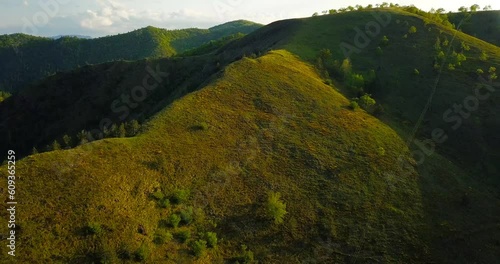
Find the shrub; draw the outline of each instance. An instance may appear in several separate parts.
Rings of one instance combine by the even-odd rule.
[[[162,208],[166,208],[170,207],[170,200],[166,197],[162,198],[162,199],[158,201],[158,206]]]
[[[346,78],[351,75],[352,67],[352,66],[351,62],[349,58],[345,58],[340,66],[340,71],[343,76],[344,79],[348,79]]]
[[[384,46],[387,46],[389,44],[389,40],[387,36],[383,36],[381,40],[381,44]]]
[[[2,91],[0,91],[0,102],[1,102],[10,97],[11,95],[10,93]]]
[[[380,104],[376,104],[374,109],[373,111],[373,115],[378,117],[379,116],[383,115],[385,112],[385,111],[384,107]]]
[[[442,61],[445,57],[445,53],[443,51],[439,51],[437,57],[439,60],[440,61]]]
[[[365,81],[363,75],[354,73],[353,73],[349,75],[347,81],[347,86],[355,91],[362,91],[364,87],[365,83]]]
[[[176,204],[179,204],[185,202],[189,199],[190,193],[190,191],[186,189],[178,189],[176,190],[175,190],[172,196],[172,202]]]
[[[193,221],[193,207],[192,208],[191,206],[186,208],[182,210],[181,209],[180,216],[183,224],[188,225]]]
[[[38,154],[39,153],[37,149],[34,147],[33,146],[32,152],[33,156],[34,154]]]
[[[209,125],[205,122],[201,122],[199,125],[202,130],[207,130],[209,127]]]
[[[476,70],[476,73],[479,75],[481,75],[485,72],[483,70],[479,68],[479,69]]]
[[[201,122],[201,123],[194,125],[191,127],[191,130],[195,131],[199,131],[208,130],[209,127],[207,123],[205,122]]]
[[[126,129],[128,138],[129,137],[132,137],[138,134],[140,130],[141,127],[137,120],[132,120],[131,122],[127,123]]]
[[[441,48],[441,41],[439,37],[437,37],[436,41],[434,46],[435,50],[439,51]]]
[[[118,128],[118,130],[116,136],[117,137],[122,138],[126,136],[126,131],[125,126],[122,122]]]
[[[359,103],[359,105],[366,110],[370,110],[369,109],[376,104],[376,102],[369,94],[365,94],[360,98]]]
[[[109,129],[105,129],[104,133],[106,137],[116,137],[118,132],[118,126],[116,124],[112,124],[110,128]]]
[[[252,251],[248,250],[247,246],[246,245],[242,245],[241,248],[241,255],[237,258],[238,260],[236,261],[243,263],[254,263],[254,255]]]
[[[99,223],[95,222],[89,222],[85,228],[85,234],[90,235],[98,235],[102,233],[103,232],[103,228],[102,227]]]
[[[61,148],[61,146],[57,140],[54,140],[54,141],[51,146],[51,149],[55,151],[56,150],[60,150]]]
[[[206,235],[205,235],[208,247],[215,248],[217,245],[218,240],[217,237],[216,233],[212,232],[207,232]]]
[[[447,38],[444,38],[446,39],[442,42],[442,46],[447,47],[449,44],[449,42]]]
[[[355,110],[359,109],[359,105],[356,101],[352,100],[351,100],[349,105],[349,109],[350,108],[355,111]]]
[[[455,65],[450,63],[448,65],[448,70],[455,70]]]
[[[376,49],[376,54],[380,56],[383,55],[383,51],[381,47],[379,45]]]
[[[482,51],[479,57],[479,58],[481,61],[485,61],[488,60],[488,56],[487,53],[486,53],[483,51]]]
[[[269,192],[268,196],[267,203],[266,207],[268,216],[273,219],[276,224],[281,224],[286,213],[287,213],[286,208],[286,204],[284,203],[280,200],[281,196],[280,193]]]
[[[419,75],[420,73],[418,69],[414,69],[413,73],[414,71],[414,75]]]
[[[125,260],[128,260],[132,258],[132,254],[130,248],[127,244],[123,244],[123,242],[119,247],[117,251],[118,258]]]
[[[143,243],[134,253],[134,260],[137,261],[145,261],[149,254],[149,249],[147,245]]]
[[[462,51],[468,51],[470,50],[470,46],[466,44],[466,43],[462,41],[461,43],[461,47]]]
[[[113,251],[108,249],[108,247],[102,245],[97,248],[93,250],[91,250],[86,254],[86,258],[89,263],[105,263],[103,264],[109,263],[113,263],[117,262]]]
[[[72,147],[72,140],[70,136],[66,135],[64,135],[63,138],[64,147],[68,149]]]
[[[199,223],[203,223],[205,220],[205,215],[204,211],[200,208],[197,208],[193,213],[193,221]]]
[[[378,147],[377,152],[380,156],[384,156],[386,152],[384,148],[382,147]]]
[[[196,240],[198,241],[194,241],[191,243],[191,247],[195,256],[198,257],[202,257],[205,253],[207,246],[207,242],[203,240]]]
[[[158,229],[154,235],[154,237],[153,242],[158,245],[160,245],[164,244],[169,241],[171,241],[173,237],[171,233],[161,229]]]
[[[466,56],[462,53],[458,53],[458,55],[457,53],[455,57],[454,55],[455,60],[455,64],[460,66],[463,61],[466,61]]]
[[[415,26],[411,26],[409,29],[408,33],[413,34],[417,32],[417,28]]]
[[[191,232],[188,230],[185,230],[181,231],[175,234],[176,239],[178,239],[181,243],[185,243],[186,241],[190,239],[191,236]]]
[[[168,222],[173,228],[177,228],[181,220],[181,217],[179,215],[175,214],[171,214],[168,219]]]
[[[153,193],[152,192],[151,196],[153,199],[158,200],[158,201],[163,199],[164,197],[164,196],[163,192],[159,191],[157,191]]]
[[[88,133],[84,130],[80,131],[77,135],[78,143],[80,145],[88,143]]]

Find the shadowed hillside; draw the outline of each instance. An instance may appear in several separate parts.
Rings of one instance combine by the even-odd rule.
[[[471,15],[470,19],[469,19],[464,23],[461,28],[463,32],[470,35],[478,38],[500,47],[500,11],[484,11],[482,12],[477,12]],[[450,15],[450,21],[457,25],[461,22],[465,15],[464,13],[454,13]]]

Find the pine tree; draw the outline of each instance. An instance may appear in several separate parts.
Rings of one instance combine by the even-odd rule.
[[[84,130],[83,130],[79,132],[77,136],[78,142],[79,145],[83,145],[82,144],[88,143],[87,132]]]
[[[121,123],[118,129],[118,135],[116,135],[120,138],[122,138],[126,136],[126,132],[125,125],[122,123]]]
[[[37,147],[33,147],[32,151],[32,155],[38,154],[39,153],[37,149],[35,148]]]
[[[131,122],[127,123],[127,129],[126,127],[128,137],[132,137],[138,134],[141,126],[140,125],[137,120],[132,120]]]
[[[51,146],[52,150],[60,150],[61,148],[61,146],[57,140],[54,140],[54,141]]]
[[[64,135],[63,138],[64,147],[67,149],[71,148],[72,146],[72,140],[70,136],[66,135]]]
[[[350,76],[352,68],[351,62],[349,58],[345,58],[347,59],[344,59],[340,68],[341,73],[343,74],[344,80],[347,79],[348,76]]]
[[[113,124],[109,130],[109,133],[108,133],[110,137],[118,137],[118,128],[116,124]]]
[[[440,51],[441,49],[441,41],[439,37],[437,37],[434,47],[436,51]]]

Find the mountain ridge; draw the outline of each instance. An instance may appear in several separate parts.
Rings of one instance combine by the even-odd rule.
[[[67,71],[84,65],[101,63],[118,60],[137,60],[151,58],[169,57],[197,47],[212,40],[217,40],[238,33],[248,34],[263,25],[241,21],[227,22],[224,27],[210,31],[210,29],[201,29],[167,30],[156,28],[151,26],[117,35],[91,39],[85,39],[66,37],[55,39],[18,34],[0,36],[0,60],[4,62],[0,71],[0,90],[12,93],[33,82],[60,71]]]

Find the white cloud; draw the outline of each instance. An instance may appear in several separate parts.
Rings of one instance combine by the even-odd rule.
[[[88,10],[84,13],[80,13],[77,18],[80,22],[80,26],[84,29],[99,32],[106,34],[120,33],[129,30],[131,30],[150,25],[167,28],[177,28],[192,27],[193,24],[212,26],[217,22],[215,17],[211,17],[192,9],[182,9],[172,12],[167,12],[160,10],[145,9],[140,12],[120,4],[112,0],[98,0],[99,10]]]
[[[88,10],[83,14],[79,15],[81,16],[80,25],[84,28],[88,29],[99,30],[105,27],[109,27],[121,22],[129,20],[131,16],[134,16],[135,11],[132,9],[128,9],[121,5],[115,2],[110,0],[104,1],[100,0],[98,2],[102,9],[96,11],[92,10]]]

